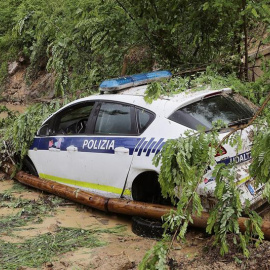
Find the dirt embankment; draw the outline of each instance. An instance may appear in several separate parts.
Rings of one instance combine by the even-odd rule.
[[[40,71],[37,75],[36,79],[32,81],[28,78],[27,71],[27,65],[22,62],[17,62],[9,63],[9,75],[6,81],[5,87],[3,92],[1,96],[2,101],[10,103],[17,105],[24,103],[30,103],[34,101],[39,101],[43,99],[49,100],[54,97],[54,77],[52,73],[48,73],[44,70]]]

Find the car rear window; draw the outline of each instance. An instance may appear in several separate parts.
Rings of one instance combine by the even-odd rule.
[[[208,129],[212,129],[212,122],[220,120],[229,125],[238,124],[250,119],[254,113],[254,109],[249,106],[247,101],[245,104],[241,96],[241,100],[238,95],[234,95],[220,95],[207,98],[193,103],[181,108],[173,113],[169,118],[171,120],[192,129],[196,129],[200,126],[206,127]]]

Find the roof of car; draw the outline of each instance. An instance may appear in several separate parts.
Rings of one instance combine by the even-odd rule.
[[[96,95],[93,95],[73,101],[67,105],[65,107],[75,103],[87,101],[92,100],[104,100],[115,101],[133,104],[147,109],[151,110],[157,114],[160,114],[167,117],[173,112],[178,109],[196,101],[200,100],[206,96],[221,92],[229,92],[232,90],[229,88],[224,88],[217,90],[213,90],[209,88],[202,90],[187,89],[187,90],[177,94],[166,96],[160,96],[157,100],[153,100],[151,104],[147,103],[144,99],[147,85],[143,85],[141,86],[133,87],[113,93],[109,93]]]
[[[165,117],[167,117],[174,111],[191,103],[201,100],[209,95],[213,95],[217,93],[227,93],[233,91],[229,88],[225,88],[214,90],[210,88],[203,88],[199,89],[188,89],[177,94],[167,95],[168,96],[162,95],[158,99],[153,101],[150,105],[147,102],[147,108],[149,105],[151,110],[151,107],[157,107],[155,106],[158,102],[158,111],[161,112],[160,103],[165,103],[164,110]],[[126,96],[126,102],[132,97],[140,97],[144,102],[145,92],[147,88],[147,85],[142,85],[144,86],[134,87],[120,91],[117,96],[122,95]]]
[[[181,103],[187,100],[193,100],[198,97],[200,98],[206,96],[204,95],[213,94],[219,92],[230,92],[231,90],[230,88],[226,88],[216,89],[214,90],[208,87],[209,88],[188,89],[177,94],[168,95],[168,96],[163,95],[158,98],[164,100],[164,99],[169,100],[175,102],[181,102]],[[147,85],[141,85],[143,86],[134,87],[124,90],[120,91],[117,93],[118,95],[137,96],[145,97],[146,96],[145,92],[147,88]]]

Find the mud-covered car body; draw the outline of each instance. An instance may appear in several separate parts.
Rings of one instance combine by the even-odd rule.
[[[160,196],[160,190],[157,178],[160,168],[152,164],[153,157],[160,151],[167,140],[177,138],[188,129],[195,129],[199,124],[211,129],[211,122],[220,119],[231,125],[235,126],[252,117],[254,113],[254,106],[240,96],[233,94],[230,89],[192,91],[188,90],[179,94],[169,97],[161,97],[150,104],[144,101],[147,84],[139,86],[134,86],[117,92],[91,96],[77,100],[65,106],[48,118],[37,133],[28,155],[37,172],[40,177],[70,185],[109,197],[121,197],[150,202],[159,202]],[[255,190],[248,173],[248,168],[251,161],[250,146],[251,129],[242,131],[243,147],[238,153],[228,145],[223,145],[224,152],[216,157],[216,161],[227,163],[234,161],[237,163],[237,179],[239,186],[243,191],[243,199],[249,199],[252,205],[259,202],[261,198],[260,190]],[[204,197],[206,202],[206,209],[212,198],[215,182],[209,170],[198,188],[198,193]],[[220,134],[220,139],[226,135],[228,131]]]

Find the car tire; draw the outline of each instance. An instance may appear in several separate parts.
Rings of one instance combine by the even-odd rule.
[[[137,216],[133,216],[132,219],[132,232],[137,235],[140,236],[150,238],[159,239],[162,237],[164,230],[164,228],[162,228],[162,222],[161,220],[157,220],[146,218],[139,217]]]
[[[22,171],[23,170],[25,172],[38,177],[39,176],[37,172],[35,167],[29,158],[25,158],[23,161]]]

